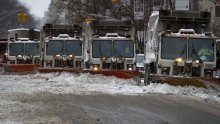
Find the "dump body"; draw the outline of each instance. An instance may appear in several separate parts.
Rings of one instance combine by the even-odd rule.
[[[19,28],[19,29],[8,30],[8,39],[7,56],[6,56],[8,61],[7,62],[4,66],[5,71],[12,72],[17,72],[34,71],[38,66],[39,68],[40,54],[40,31],[35,29],[34,29]]]

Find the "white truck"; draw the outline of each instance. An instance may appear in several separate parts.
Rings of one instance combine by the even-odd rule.
[[[153,13],[149,21],[149,25],[147,33],[147,40],[145,54],[145,76],[146,80],[145,83],[149,83],[149,65],[153,62],[155,66],[155,71],[157,75],[162,76],[185,76],[208,77],[213,77],[215,73],[216,61],[216,42],[215,37],[210,32],[206,32],[208,29],[208,25],[210,21],[210,12],[185,11],[177,11],[161,10],[161,11]]]
[[[8,39],[7,56],[7,64],[4,65],[4,67],[5,71],[12,72],[17,72],[32,71],[39,67],[40,55],[40,30],[35,29],[19,28],[17,29],[8,30]]]
[[[56,69],[65,70],[64,68],[83,68],[83,56],[84,58],[83,51],[83,40],[81,37],[81,27],[78,25],[73,25],[53,24],[45,24],[45,25],[42,30],[42,36],[41,49],[42,47],[41,61],[42,67],[38,70],[40,71],[44,70],[45,72],[45,69],[49,71],[49,70],[53,69],[52,70],[56,71]]]
[[[135,59],[136,45],[134,37],[135,34],[135,30],[132,22],[130,21],[125,21],[109,19],[110,20],[94,20],[89,23],[85,23],[84,29],[85,33],[85,52],[87,53],[87,57],[90,57],[85,59],[86,60],[86,65],[88,65],[88,69],[97,73],[109,75],[120,77],[132,78],[132,75],[138,75],[138,71],[136,70]]]

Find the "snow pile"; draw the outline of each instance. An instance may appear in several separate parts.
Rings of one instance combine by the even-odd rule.
[[[132,80],[119,79],[114,77],[108,77],[100,75],[80,74],[80,75],[69,73],[56,73],[42,74],[38,73],[33,75],[1,75],[0,80],[0,93],[5,93],[9,92],[14,93],[28,93],[33,94],[31,93],[49,92],[55,94],[67,94],[71,93],[78,94],[110,94],[137,95],[141,95],[154,93],[167,94],[183,95],[192,96],[196,96],[205,99],[209,99],[214,100],[220,102],[220,93],[212,89],[197,88],[190,86],[185,87],[177,86],[173,86],[166,84],[153,83],[147,86],[137,86],[132,84],[136,83]]]

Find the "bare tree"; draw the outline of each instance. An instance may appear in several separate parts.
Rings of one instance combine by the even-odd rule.
[[[71,23],[79,23],[83,21],[84,19],[89,17],[96,18],[96,19],[101,18],[99,19],[110,17],[108,18],[125,19],[129,19],[129,20],[133,18],[133,12],[131,8],[132,8],[130,3],[132,2],[129,2],[134,0],[118,0],[118,2],[116,3],[112,3],[111,0],[55,0],[51,2],[49,9],[49,17],[48,22],[61,22],[66,23],[64,22]]]

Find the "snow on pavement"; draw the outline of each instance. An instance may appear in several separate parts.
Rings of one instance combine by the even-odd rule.
[[[156,93],[161,94],[171,94],[178,95],[195,96],[200,98],[212,100],[220,102],[220,93],[214,89],[208,88],[209,89],[202,88],[198,88],[191,86],[187,86],[183,87],[179,86],[173,86],[166,84],[152,83],[147,86],[136,86],[134,81],[130,79],[131,80],[120,79],[113,77],[108,77],[100,75],[80,74],[80,75],[69,73],[52,73],[44,74],[36,73],[38,74],[20,75],[0,75],[0,93],[26,93],[31,94],[45,92],[49,92],[55,94],[67,94],[71,93],[78,94],[110,94],[115,95],[113,94],[132,95],[140,95]]]

